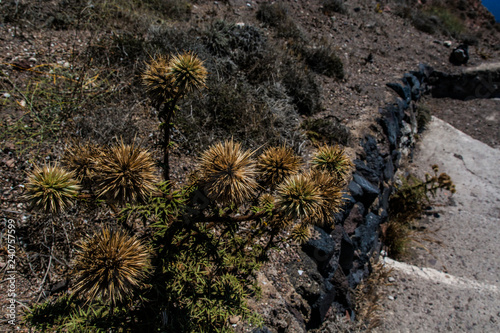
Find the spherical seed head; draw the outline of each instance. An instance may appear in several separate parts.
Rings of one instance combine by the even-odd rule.
[[[275,202],[275,198],[270,194],[266,193],[261,196],[260,195],[259,202],[260,207],[264,208],[269,207],[273,207]]]
[[[146,91],[152,102],[153,106],[158,107],[176,95],[176,91],[172,76],[170,72],[169,63],[169,59],[164,56],[159,56],[155,59],[152,59],[150,63],[146,64],[146,68],[142,75],[142,82],[146,89]]]
[[[172,57],[169,62],[169,73],[172,78],[174,86],[181,92],[183,93],[204,88],[206,79],[208,73],[201,60],[192,52],[185,52]]]
[[[291,233],[290,238],[300,244],[304,244],[305,243],[310,239],[311,235],[312,234],[310,225],[304,224],[298,224],[293,228]]]
[[[154,185],[157,180],[155,173],[155,164],[149,152],[133,145],[125,145],[122,141],[120,144],[113,147],[101,155],[97,163],[97,185],[99,197],[104,197],[111,202],[119,204],[138,202],[144,202],[155,189]]]
[[[312,180],[316,185],[319,193],[323,200],[323,204],[321,208],[321,212],[309,220],[314,224],[321,226],[327,223],[334,223],[334,214],[340,212],[343,202],[342,195],[342,191],[339,185],[337,178],[331,175],[329,172],[325,171],[316,170],[309,173]]]
[[[150,256],[146,247],[134,236],[130,236],[122,231],[112,231],[108,229],[104,229],[92,237],[88,237],[81,241],[74,260],[74,267],[76,275],[75,293],[85,296],[91,301],[99,297],[113,304],[123,302],[136,289],[141,286],[147,275],[146,270],[149,266]]]
[[[297,173],[301,165],[301,158],[295,155],[292,149],[284,146],[272,147],[265,150],[259,157],[257,167],[265,183],[275,186],[282,182],[286,178]]]
[[[288,218],[301,219],[307,219],[316,216],[322,212],[322,208],[325,203],[320,191],[318,187],[308,174],[297,174],[285,180],[278,188],[278,194],[277,205],[281,210],[284,216]]]
[[[75,176],[79,181],[90,180],[95,174],[95,161],[102,153],[102,149],[98,146],[89,142],[84,143],[73,141],[66,149],[62,160],[68,170],[74,172]]]
[[[250,199],[254,194],[257,187],[255,164],[252,158],[253,151],[243,151],[240,144],[236,143],[232,140],[228,140],[223,143],[218,143],[212,146],[201,156],[199,169],[202,171],[200,181],[208,198],[220,204],[225,205],[232,203],[240,204]]]
[[[26,190],[25,197],[31,208],[46,213],[58,214],[72,205],[80,187],[74,177],[74,173],[69,172],[55,164],[53,165],[47,164],[42,167],[35,166],[33,170],[28,177],[28,181],[25,187]]]
[[[353,165],[349,157],[345,154],[345,150],[339,146],[330,146],[326,145],[319,148],[315,153],[315,155],[312,161],[313,168],[321,170],[327,171],[338,179],[339,182],[344,182],[351,169]]]

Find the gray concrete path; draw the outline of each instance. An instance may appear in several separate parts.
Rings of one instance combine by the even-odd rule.
[[[423,135],[416,150],[413,166],[420,176],[431,171],[431,165],[437,164],[442,172],[449,174],[456,185],[457,193],[451,197],[439,196],[437,210],[440,216],[429,219],[429,229],[436,231],[430,236],[442,242],[441,246],[433,242],[425,244],[427,251],[420,250],[420,255],[409,264],[401,263],[388,259],[387,266],[393,269],[394,285],[386,287],[389,298],[384,301],[383,310],[385,319],[383,326],[377,329],[378,332],[500,332],[500,150],[492,148],[472,138],[437,118],[433,118],[428,129]]]

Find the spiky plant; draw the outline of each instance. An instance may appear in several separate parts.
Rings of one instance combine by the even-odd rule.
[[[264,182],[274,187],[290,176],[297,173],[302,163],[301,158],[295,155],[292,149],[284,146],[272,147],[265,150],[259,157],[257,167]]]
[[[245,202],[253,196],[257,187],[255,162],[252,158],[253,152],[249,151],[243,151],[240,144],[235,142],[231,139],[222,143],[218,143],[212,146],[201,156],[199,168],[202,173],[200,180],[208,198],[223,205],[233,203],[239,204]]]
[[[281,210],[284,216],[288,218],[301,219],[305,219],[322,214],[325,202],[321,192],[317,185],[309,174],[297,174],[285,180],[278,188],[278,194],[277,205]]]
[[[171,73],[170,74],[169,59],[161,54],[155,59],[151,59],[151,63],[146,64],[146,68],[142,76],[142,80],[148,95],[154,107],[159,108],[164,103],[175,95],[176,91]]]
[[[270,194],[266,193],[262,195],[261,195],[259,199],[259,205],[264,208],[267,207],[274,207],[275,202],[275,198]]]
[[[24,196],[31,208],[46,213],[58,214],[72,205],[80,187],[74,177],[74,173],[67,171],[56,164],[47,164],[42,167],[35,166],[28,177],[28,181],[25,187],[26,192]]]
[[[322,146],[316,151],[312,160],[312,164],[315,169],[327,171],[331,174],[336,177],[339,182],[341,183],[345,182],[347,176],[350,172],[353,165],[349,157],[345,154],[345,150],[338,145],[334,146],[325,145]]]
[[[121,230],[112,230],[105,228],[92,237],[87,237],[80,241],[74,260],[74,270],[76,274],[76,282],[74,288],[75,293],[86,297],[90,302],[100,296],[105,301],[115,305],[126,300],[137,288],[141,287],[146,276],[150,263],[150,256],[146,246],[134,236],[130,236]]]
[[[155,164],[149,152],[133,145],[127,145],[122,142],[118,145],[114,146],[100,156],[97,163],[97,182],[98,196],[103,197],[111,202],[120,204],[136,202],[144,202],[146,199],[155,189],[154,183],[158,180],[155,174]]]
[[[333,218],[336,213],[340,212],[343,202],[342,195],[342,191],[336,178],[326,171],[315,170],[310,173],[311,180],[316,184],[319,193],[323,200],[323,204],[321,208],[322,212],[317,214],[317,218],[311,218],[311,222],[321,227],[325,223],[332,223],[334,222]]]
[[[70,171],[74,172],[76,178],[81,182],[90,180],[95,174],[95,160],[103,153],[99,146],[89,142],[82,143],[74,140],[66,149],[62,161]]]
[[[169,154],[171,121],[178,107],[177,101],[190,91],[198,90],[204,87],[207,73],[202,61],[192,52],[184,52],[168,59],[164,56],[160,56],[150,62],[147,67],[142,76],[143,83],[154,107],[158,109],[158,115],[161,122],[160,128],[163,133],[163,145],[164,153],[163,162],[164,176],[165,180],[169,180]]]
[[[311,230],[311,226],[307,224],[297,224],[292,230],[290,236],[290,238],[300,244],[303,244],[307,242],[310,238],[312,233]]]
[[[169,62],[169,73],[171,76],[176,89],[182,94],[195,90],[199,90],[205,87],[205,81],[208,73],[201,60],[192,52],[185,52],[172,57]]]

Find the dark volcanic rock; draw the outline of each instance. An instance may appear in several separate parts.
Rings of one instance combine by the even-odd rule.
[[[464,65],[468,63],[469,58],[469,54],[468,45],[461,44],[463,45],[460,45],[451,52],[449,59],[450,63],[451,63],[456,66]]]
[[[348,235],[350,235],[354,233],[356,228],[363,222],[363,216],[365,208],[364,207],[362,203],[358,202],[354,206],[351,210],[348,216],[344,221],[344,229]]]
[[[353,197],[358,199],[362,197],[363,195],[363,191],[360,185],[353,181],[351,181],[348,186],[348,188],[350,192]]]
[[[381,217],[370,212],[365,218],[365,223],[356,229],[355,236],[358,247],[364,254],[368,254],[373,248],[378,238],[378,234],[377,231],[379,226],[382,221]]]
[[[356,170],[360,172],[367,180],[373,183],[378,183],[380,180],[380,174],[376,171],[367,166],[365,162],[357,159],[358,160],[354,160],[354,164],[356,168]]]
[[[334,252],[335,247],[335,243],[331,236],[322,229],[316,226],[315,227],[315,233],[309,241],[303,245],[303,249],[305,253],[306,253],[320,265],[327,262],[330,258]]]

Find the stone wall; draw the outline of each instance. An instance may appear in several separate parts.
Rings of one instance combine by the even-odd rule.
[[[289,265],[286,270],[289,282],[305,302],[295,302],[301,306],[295,308],[286,302],[288,315],[286,327],[271,327],[257,330],[253,332],[303,332],[320,327],[323,322],[333,315],[349,313],[354,318],[353,304],[349,296],[349,289],[355,288],[370,272],[369,259],[381,251],[380,234],[380,225],[388,219],[389,198],[393,190],[392,183],[403,158],[411,154],[414,144],[414,136],[417,132],[416,102],[429,90],[429,79],[433,71],[425,65],[420,65],[418,70],[404,75],[400,82],[386,84],[400,96],[379,110],[380,114],[378,121],[385,141],[383,145],[378,143],[374,136],[367,135],[360,143],[364,153],[359,159],[354,160],[355,168],[352,179],[348,186],[348,192],[344,196],[345,202],[342,212],[337,215],[335,229],[331,230],[315,227],[315,236],[298,251],[298,260]],[[282,318],[287,318],[281,311],[275,311]]]

